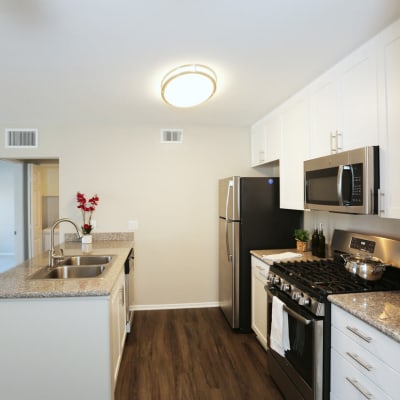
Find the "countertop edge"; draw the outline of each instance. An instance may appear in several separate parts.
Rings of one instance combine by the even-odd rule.
[[[388,292],[354,293],[346,294],[337,294],[328,296],[328,300],[333,304],[337,306],[391,338],[400,343],[400,291],[390,291]]]

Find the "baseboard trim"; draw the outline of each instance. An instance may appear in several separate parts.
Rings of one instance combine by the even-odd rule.
[[[219,306],[219,302],[205,302],[203,303],[187,303],[165,304],[161,304],[141,305],[137,305],[133,306],[133,310],[135,311],[148,310],[159,310],[176,309],[199,308],[208,308],[217,307]],[[130,309],[132,308],[131,306]]]

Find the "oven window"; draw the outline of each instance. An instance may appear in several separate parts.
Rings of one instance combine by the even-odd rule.
[[[288,315],[289,329],[290,349],[285,352],[286,359],[291,363],[296,370],[312,388],[313,383],[313,361],[314,357],[313,350],[313,324],[306,325],[296,319],[290,315]]]
[[[273,291],[286,305],[292,313],[288,312],[288,322],[290,349],[285,351],[285,359],[292,365],[295,370],[311,388],[313,387],[314,373],[314,361],[316,357],[315,350],[316,345],[315,340],[315,324],[320,320],[314,316],[295,302],[288,296],[280,292]],[[268,295],[268,344],[270,347],[270,342],[272,307],[272,297],[270,293]]]

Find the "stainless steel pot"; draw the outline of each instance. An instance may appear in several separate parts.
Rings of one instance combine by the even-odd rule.
[[[363,255],[342,255],[342,258],[346,261],[345,267],[348,271],[366,280],[373,281],[381,279],[387,265],[383,261],[376,257],[369,256]]]

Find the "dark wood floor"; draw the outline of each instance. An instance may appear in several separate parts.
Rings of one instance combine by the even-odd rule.
[[[133,329],[127,339],[115,393],[115,400],[279,400],[283,399],[268,374],[266,354],[253,334],[232,333],[219,308],[194,309],[147,311],[135,312]]]

